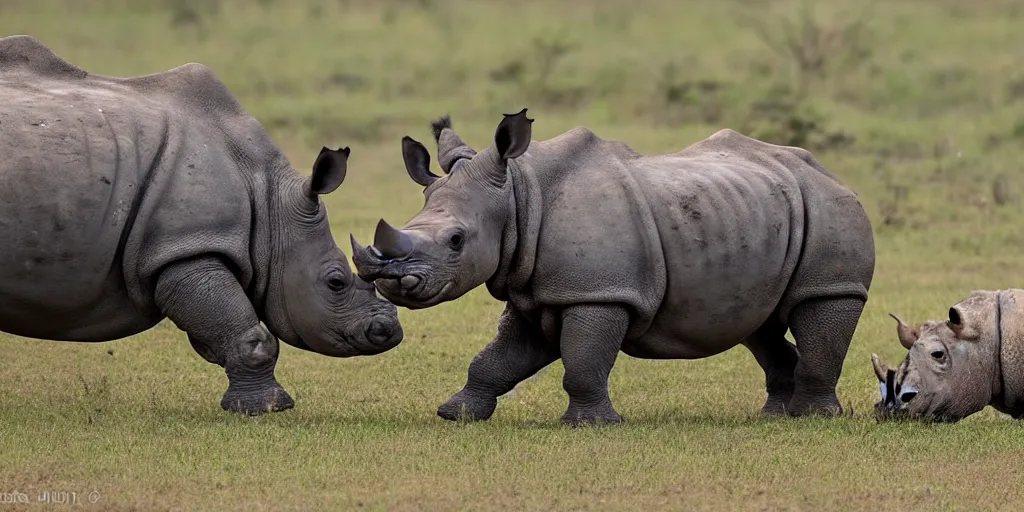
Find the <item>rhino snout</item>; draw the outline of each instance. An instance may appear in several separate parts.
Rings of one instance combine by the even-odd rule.
[[[383,278],[391,278],[398,279],[402,277],[400,266],[396,258],[392,258],[373,245],[365,247],[358,243],[354,236],[350,234],[350,240],[352,247],[352,260],[355,265],[359,277],[366,281],[371,282]],[[393,248],[393,244],[388,247]],[[388,249],[389,253],[393,251]]]
[[[378,348],[386,350],[398,345],[403,339],[403,331],[400,324],[397,319],[381,315],[375,315],[368,324],[365,334],[368,342]]]

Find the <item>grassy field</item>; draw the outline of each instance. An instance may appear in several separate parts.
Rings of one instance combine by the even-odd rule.
[[[557,423],[566,403],[559,363],[503,400],[490,423],[455,425],[435,417],[436,407],[463,385],[470,358],[492,338],[501,306],[482,290],[429,310],[401,313],[407,341],[389,352],[371,358],[331,359],[283,346],[277,376],[298,402],[292,411],[256,418],[230,416],[217,406],[227,383],[221,369],[202,360],[169,322],[134,338],[102,344],[67,344],[0,336],[0,493],[24,492],[35,501],[46,491],[76,492],[81,507],[121,510],[499,509],[844,510],[1017,510],[1024,501],[1024,427],[989,409],[956,425],[876,424],[870,413],[878,392],[868,358],[875,351],[891,362],[902,356],[889,311],[916,322],[940,315],[973,289],[1024,285],[1024,234],[1020,227],[1024,173],[1024,7],[1018,0],[892,0],[867,7],[859,0],[817,2],[804,12],[796,2],[635,0],[500,1],[389,0],[227,1],[205,0],[0,0],[0,35],[33,34],[74,64],[94,73],[125,76],[158,72],[193,60],[211,67],[305,173],[321,145],[351,145],[348,180],[328,201],[336,239],[346,244],[349,231],[368,241],[380,216],[398,225],[419,210],[423,198],[402,166],[398,139],[406,133],[429,144],[429,119],[450,112],[462,137],[478,149],[489,144],[500,114],[529,106],[536,140],[551,137],[580,124],[646,152],[676,151],[726,126],[775,142],[805,146],[859,194],[873,221],[878,252],[874,286],[840,381],[839,396],[850,415],[835,419],[760,419],[756,413],[764,398],[763,373],[745,348],[697,361],[644,361],[621,355],[611,377],[611,397],[628,423],[614,428],[571,430]]]

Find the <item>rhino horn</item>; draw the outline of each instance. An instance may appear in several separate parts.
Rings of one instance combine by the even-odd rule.
[[[909,350],[917,340],[918,334],[915,330],[908,326],[904,321],[894,314],[890,313],[888,314],[897,321],[897,332],[901,345]]]
[[[873,368],[876,376],[880,382],[885,382],[886,378],[886,365],[882,362],[877,354],[872,353],[871,358]]]
[[[353,256],[366,252],[366,248],[361,245],[356,239],[352,233],[350,233],[350,243],[352,248],[352,252]]]
[[[384,219],[380,219],[375,231],[373,246],[384,258],[391,259],[400,259],[409,255],[413,249],[413,241],[407,234],[389,225]]]

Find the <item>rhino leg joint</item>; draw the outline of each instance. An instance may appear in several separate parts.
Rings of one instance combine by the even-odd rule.
[[[277,381],[274,374],[279,348],[278,340],[262,326],[255,326],[237,341],[226,346],[227,355],[224,367],[229,380],[229,386],[222,399],[221,406],[225,410],[247,414],[256,414],[285,410],[294,407],[294,401]]]
[[[569,396],[569,405],[561,419],[562,423],[572,426],[595,424],[615,424],[623,421],[612,405],[608,392],[608,379],[628,328],[629,315],[625,308],[615,305],[581,305],[568,308],[563,313],[561,340],[561,354],[565,371],[563,379],[563,387]]]
[[[474,358],[469,367],[467,382],[463,389],[454,395],[438,408],[437,414],[442,418],[453,421],[488,420],[497,406],[497,397],[506,394],[518,384],[558,358],[558,348],[544,339],[543,335],[531,326],[511,305],[507,305],[499,321],[498,331],[494,340]]]
[[[794,393],[787,410],[792,415],[822,414],[835,416],[843,411],[835,392],[845,358],[864,305],[863,299],[851,297],[813,299],[802,303],[795,308],[790,317],[790,324],[800,356],[794,371],[795,383]]]

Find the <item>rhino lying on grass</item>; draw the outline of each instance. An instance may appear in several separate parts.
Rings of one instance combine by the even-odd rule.
[[[563,423],[620,422],[608,396],[608,378],[619,351],[635,357],[660,359],[709,357],[743,343],[765,371],[768,396],[764,413],[842,412],[834,390],[874,272],[874,246],[869,220],[857,198],[803,149],[771,145],[725,129],[675,154],[642,157],[620,142],[605,141],[581,127],[547,141],[531,141],[531,122],[524,111],[504,117],[494,135],[494,145],[478,153],[460,140],[446,116],[433,124],[443,178],[430,172],[428,149],[409,137],[403,138],[403,154],[410,178],[425,188],[425,207],[398,231],[381,219],[372,245],[364,248],[353,239],[353,260],[361,276],[374,280],[384,297],[405,308],[424,308],[457,298],[481,284],[506,305],[495,338],[470,364],[466,386],[440,407],[437,414],[446,419],[491,417],[498,397],[560,357],[565,367],[563,386],[570,399]],[[788,328],[794,332],[796,347],[784,338]]]
[[[354,277],[345,255],[333,241],[321,195],[334,191],[344,180],[349,149],[321,150],[308,179],[296,171],[257,120],[246,113],[209,69],[192,63],[161,73],[131,79],[91,75],[61,59],[33,37],[0,37],[0,213],[0,330],[22,336],[52,340],[93,342],[117,339],[149,329],[166,317],[186,332],[194,349],[205,359],[224,367],[230,383],[220,405],[230,411],[253,413],[291,408],[294,402],[273,376],[279,349],[277,337],[294,346],[335,357],[380,353],[398,345],[403,335],[395,306],[377,297],[373,284]]]
[[[888,368],[876,354],[872,354],[872,363],[881,388],[882,399],[875,405],[876,419],[912,418],[933,421],[955,422],[982,410],[988,405],[1017,419],[1024,417],[1024,290],[1009,289],[994,291],[975,290],[966,298],[952,306],[945,321],[928,321],[913,329],[896,316],[898,338],[908,352],[903,362],[895,368]]]

